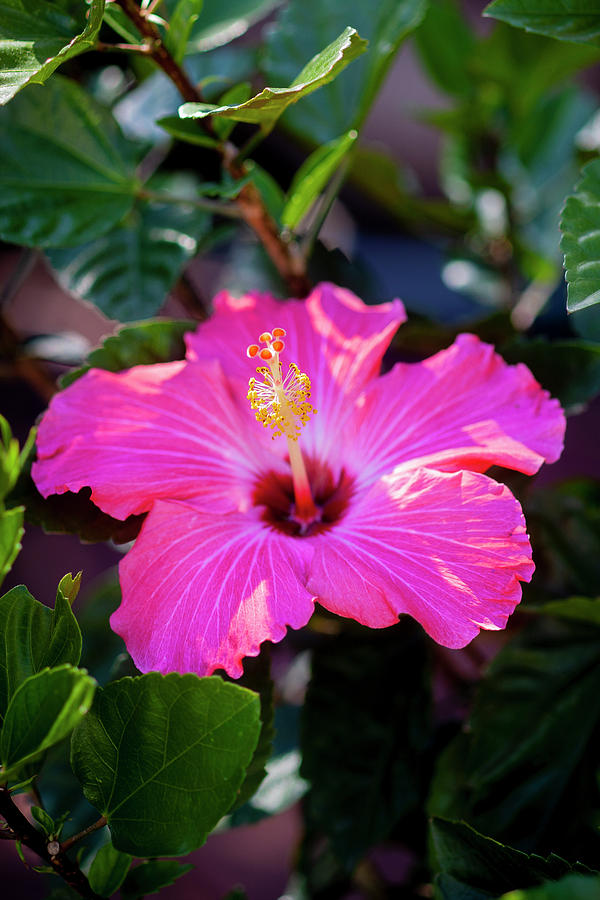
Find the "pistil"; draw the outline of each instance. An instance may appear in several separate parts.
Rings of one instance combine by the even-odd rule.
[[[263,376],[263,381],[250,378],[248,396],[257,419],[263,426],[273,428],[273,439],[278,436],[286,435],[295,498],[294,519],[303,524],[308,524],[317,520],[319,512],[314,502],[303,457],[298,441],[301,429],[316,411],[309,402],[311,386],[308,376],[300,371],[296,364],[291,363],[284,379],[279,357],[285,346],[283,339],[285,335],[284,329],[276,328],[271,332],[265,332],[259,336],[259,342],[265,345],[262,349],[257,343],[247,347],[247,356],[258,359],[267,364],[257,368],[257,373]]]

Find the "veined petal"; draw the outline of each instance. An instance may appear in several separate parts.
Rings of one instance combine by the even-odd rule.
[[[311,401],[319,412],[304,431],[301,442],[308,453],[330,456],[331,451],[339,442],[340,425],[348,410],[348,398],[377,376],[383,355],[397,329],[407,316],[400,300],[369,307],[349,291],[327,282],[317,286],[305,301],[277,301],[270,294],[250,293],[236,299],[224,291],[215,298],[215,313],[209,321],[201,324],[195,333],[186,335],[188,360],[216,358],[241,391],[256,370],[246,355],[246,347],[255,342],[261,333],[277,326],[286,329],[285,348],[281,361],[285,373],[289,362],[294,362],[309,376],[312,386]]]
[[[54,398],[40,425],[37,438],[38,460],[31,471],[35,482],[43,496],[92,487],[92,500],[104,511],[118,518],[147,511],[157,498],[182,498],[201,495],[218,510],[235,509],[247,503],[255,473],[262,467],[266,452],[246,429],[255,422],[240,415],[230,395],[227,382],[217,362],[194,363],[176,362],[136,367],[119,373],[93,369]]]
[[[120,578],[123,594],[122,604],[111,618],[111,625],[124,639],[137,667],[143,670],[192,672],[205,676],[217,668],[223,668],[233,677],[241,676],[243,656],[256,656],[263,640],[277,642],[284,637],[287,625],[297,629],[307,623],[313,611],[313,596],[305,587],[309,561],[313,551],[305,542],[276,532],[261,522],[256,511],[246,514],[234,512],[217,518],[194,503],[158,501],[151,510],[133,548],[120,564]]]
[[[565,427],[565,417],[560,405],[544,391],[524,364],[509,365],[490,347],[471,334],[461,334],[451,347],[420,363],[396,365],[390,372],[368,385],[357,404],[351,424],[353,431],[348,457],[359,477],[368,484],[398,465],[410,461],[415,467],[428,466],[448,471],[466,468],[483,472],[492,465],[500,465],[533,475],[545,461],[554,463],[562,451]]]
[[[446,473],[425,469],[415,470],[399,468],[357,499],[344,519],[322,540],[308,538],[315,550],[308,587],[325,608],[374,628],[394,624],[399,613],[409,613],[438,643],[451,648],[462,648],[482,629],[501,630],[521,597],[520,581],[529,581],[534,570],[521,507],[506,487],[477,472]]]

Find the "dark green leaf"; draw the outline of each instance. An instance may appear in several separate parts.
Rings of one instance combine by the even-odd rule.
[[[187,46],[187,42],[193,27],[203,9],[203,0],[178,0],[169,18],[169,27],[165,39],[165,45],[175,60],[180,63],[185,55]]]
[[[101,896],[109,898],[120,888],[129,870],[132,860],[130,855],[115,849],[110,841],[99,849],[92,862],[88,875],[88,879],[92,890]]]
[[[136,678],[124,678],[99,689],[92,711],[76,730],[72,740],[72,765],[88,800],[107,818],[115,847],[138,856],[183,855],[203,843],[209,832],[232,805],[254,751],[260,730],[260,703],[256,695],[215,677],[201,679],[192,675],[150,673]]]
[[[422,60],[430,76],[443,91],[457,95],[468,95],[473,93],[474,85],[469,73],[467,62],[475,45],[475,36],[473,32],[455,0],[437,0],[429,6],[423,21],[415,32],[415,41]]]
[[[590,0],[495,0],[485,8],[484,15],[492,16],[511,25],[551,37],[569,41],[585,42],[600,46],[600,10],[590,7]]]
[[[21,541],[24,531],[23,525],[24,507],[18,506],[14,508],[0,511],[0,585],[11,568],[13,563],[21,549]]]
[[[192,30],[188,50],[205,51],[226,43],[244,34],[250,26],[270,13],[274,8],[280,4],[281,0],[228,0],[227,4],[219,0],[204,0],[202,11]]]
[[[24,586],[20,584],[0,598],[0,620],[2,631],[0,642],[0,718],[4,715],[10,700],[20,685],[28,678],[47,666],[57,666],[64,663],[75,665],[79,663],[82,643],[81,632],[68,602],[60,589],[57,593],[56,603],[53,611],[33,598]]]
[[[259,739],[251,761],[247,768],[244,780],[238,793],[233,809],[237,809],[247,802],[255,793],[266,775],[266,765],[271,755],[274,733],[273,720],[274,716],[273,695],[273,683],[270,672],[270,657],[268,651],[264,647],[257,659],[247,658],[244,663],[244,673],[240,683],[244,687],[258,693],[260,700],[260,719],[261,727]]]
[[[562,233],[561,248],[564,254],[564,261],[568,291],[568,310],[572,312],[583,309],[600,302],[600,290],[597,285],[600,274],[600,160],[594,160],[584,167],[581,179],[577,185],[574,194],[567,199],[563,212],[560,225]]]
[[[70,373],[61,380],[61,387],[66,388],[91,368],[98,368],[116,372],[137,365],[169,361],[183,358],[185,354],[184,334],[198,326],[194,321],[161,319],[122,327],[113,335],[107,338],[100,347],[91,352],[85,366]]]
[[[68,736],[89,710],[93,699],[96,683],[86,672],[66,665],[51,669],[44,669],[28,678],[17,688],[8,705],[0,738],[0,755],[3,768],[0,772],[0,781],[13,780],[22,768],[35,760],[49,748]]]
[[[15,100],[0,112],[0,236],[6,240],[30,246],[58,247],[80,244],[108,231],[130,211],[138,185],[134,168],[138,150],[124,139],[110,112],[98,105],[79,85],[55,75],[47,85],[22,92]]]
[[[596,595],[600,581],[600,486],[595,480],[578,479],[539,489],[524,499],[526,518],[536,556],[536,581],[532,587],[534,592],[536,582],[543,584],[545,589],[543,600],[548,598],[547,590],[556,598],[577,594],[592,596]]]
[[[243,103],[227,106],[220,106],[202,103],[187,103],[180,106],[179,113],[182,118],[202,118],[212,115],[260,125],[266,129],[270,129],[287,107],[335,79],[344,68],[366,50],[367,44],[353,28],[347,27],[338,38],[322,50],[309,61],[288,87],[276,88],[266,87],[257,95]]]
[[[429,701],[426,683],[424,643],[420,632],[407,621],[397,628],[384,633],[364,631],[360,636],[344,638],[337,636],[334,644],[327,643],[313,658],[313,672],[304,707],[302,775],[311,783],[305,801],[309,824],[330,836],[335,853],[350,869],[370,847],[386,837],[401,818],[417,807],[423,785],[424,755],[428,742]]]
[[[600,598],[594,598],[575,596],[564,599],[551,601],[526,607],[525,611],[530,613],[551,615],[562,618],[584,622],[600,626]]]
[[[318,148],[305,160],[296,173],[288,192],[288,199],[281,215],[282,224],[292,229],[296,227],[307,213],[341,163],[343,159],[353,146],[358,134],[355,130],[351,130],[333,141]]]
[[[130,871],[121,889],[122,900],[136,900],[148,894],[158,893],[162,888],[172,884],[179,878],[193,869],[193,865],[180,863],[175,860],[164,860],[150,860],[137,866]]]
[[[600,646],[597,631],[582,623],[547,621],[533,623],[496,656],[478,690],[466,734],[459,735],[440,758],[429,803],[429,812],[467,820],[483,832],[528,850],[541,845],[566,847],[581,846],[580,829],[585,819],[584,808],[598,802],[594,774],[583,762],[588,744],[600,720],[600,697],[597,688],[600,671]],[[577,812],[570,816],[564,805],[570,803]],[[553,825],[553,817],[560,807],[564,812]]]
[[[201,239],[210,227],[210,216],[185,203],[185,195],[189,198],[197,194],[198,186],[195,178],[175,178],[160,182],[165,195],[182,198],[180,203],[143,202],[138,204],[122,225],[91,242],[74,248],[50,250],[47,255],[62,287],[77,296],[94,303],[106,316],[123,321],[147,318],[156,314],[165,301],[184,264],[197,253]],[[149,188],[157,186],[150,182]]]
[[[303,62],[350,24],[369,42],[368,52],[339,78],[313,96],[288,110],[285,120],[289,128],[306,140],[316,143],[325,143],[353,128],[359,129],[402,41],[421,21],[427,6],[426,0],[377,0],[368,4],[358,0],[338,4],[324,3],[319,0],[304,0],[287,4],[277,17],[277,24],[268,35],[264,63],[265,75],[270,84],[284,84],[293,78]]]
[[[591,401],[600,391],[600,347],[596,343],[574,340],[550,341],[544,338],[538,338],[527,340],[520,338],[501,348],[502,356],[510,363],[522,362],[526,364],[543,387],[559,400],[563,407],[576,407]]]
[[[167,116],[157,119],[156,124],[174,138],[194,145],[212,148],[217,147],[219,143],[216,139],[203,132],[199,126],[192,120],[184,120],[176,116]]]
[[[242,82],[231,87],[219,100],[219,105],[224,106],[230,106],[244,103],[250,98],[251,92],[251,86],[249,82]],[[216,118],[213,124],[215,133],[221,141],[227,140],[235,126],[235,122],[229,119],[220,119]]]
[[[548,882],[538,887],[515,891],[503,895],[499,900],[596,900],[600,895],[600,877],[570,874],[556,882]]]
[[[81,665],[86,668],[101,685],[114,678],[133,673],[121,671],[116,675],[120,665],[128,659],[125,645],[121,637],[111,630],[109,623],[110,616],[118,607],[121,601],[121,591],[118,579],[118,573],[116,569],[102,579],[87,596],[79,612],[79,622],[85,639],[83,646]]]
[[[547,858],[534,854],[530,855],[496,841],[478,832],[465,823],[449,821],[441,818],[433,818],[430,827],[430,834],[437,870],[442,874],[438,886],[443,887],[441,894],[444,900],[496,898],[499,894],[517,887],[524,888],[538,884],[548,879],[557,879],[573,870],[590,872],[585,866],[573,866],[553,853]]]
[[[86,6],[79,0],[3,0],[0,4],[0,104],[5,104],[27,83],[43,83],[60,64],[79,53],[93,48],[102,20],[106,0],[93,0]]]

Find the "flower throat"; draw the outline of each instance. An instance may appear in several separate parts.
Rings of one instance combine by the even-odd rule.
[[[307,524],[313,522],[319,514],[312,495],[305,464],[298,442],[302,428],[317,411],[310,403],[311,384],[307,375],[301,372],[295,363],[290,363],[287,375],[283,376],[279,355],[286,348],[283,339],[286,334],[285,329],[277,327],[270,332],[264,332],[259,337],[259,343],[266,345],[261,348],[259,344],[251,344],[247,349],[248,358],[260,359],[265,365],[257,367],[257,374],[263,377],[261,381],[253,377],[249,380],[248,398],[258,421],[265,427],[273,429],[273,438],[286,435],[293,484],[295,504],[293,514],[296,521]]]

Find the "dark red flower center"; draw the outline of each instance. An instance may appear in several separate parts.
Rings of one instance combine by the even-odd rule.
[[[334,477],[329,467],[311,458],[306,458],[306,468],[315,504],[317,508],[317,516],[312,522],[306,523],[297,521],[294,516],[295,503],[292,476],[269,471],[257,482],[253,495],[253,501],[256,506],[263,507],[261,518],[272,527],[286,534],[294,536],[309,536],[325,532],[343,517],[354,491],[354,478],[343,470],[338,478]]]

